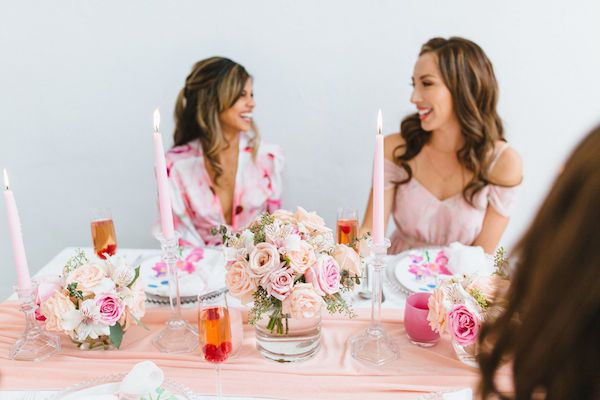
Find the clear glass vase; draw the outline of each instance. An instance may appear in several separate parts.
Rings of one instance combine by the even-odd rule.
[[[262,356],[268,359],[280,362],[295,362],[307,360],[313,357],[320,350],[321,324],[321,315],[319,314],[313,318],[305,318],[301,319],[288,317],[282,319],[282,330],[275,328],[271,329],[269,325],[270,317],[264,317],[256,323],[256,346]]]
[[[115,345],[112,342],[109,336],[104,335],[97,338],[98,339],[93,339],[89,338],[84,341],[77,341],[73,340],[76,346],[81,350],[111,350],[116,349]]]
[[[471,344],[465,346],[458,343],[453,338],[452,342],[453,348],[459,360],[463,363],[472,367],[476,368],[480,367],[479,366],[477,361],[478,347],[477,341]]]

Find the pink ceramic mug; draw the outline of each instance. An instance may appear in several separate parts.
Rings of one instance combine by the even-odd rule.
[[[430,347],[436,344],[440,340],[440,335],[432,330],[427,319],[427,315],[429,311],[428,304],[428,300],[431,295],[430,293],[414,293],[409,296],[406,301],[404,316],[404,324],[407,335],[412,343],[424,347]]]

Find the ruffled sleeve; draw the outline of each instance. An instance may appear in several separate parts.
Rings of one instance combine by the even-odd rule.
[[[407,174],[404,169],[393,162],[385,158],[384,163],[384,190],[392,189],[397,186],[398,182],[399,182],[407,178]]]
[[[490,185],[488,195],[488,201],[496,211],[500,214],[505,217],[509,217],[516,199],[521,187],[520,183],[519,185],[510,187],[506,187],[494,185]]]
[[[263,144],[261,150],[265,153],[268,160],[269,168],[269,184],[270,193],[267,199],[267,211],[271,213],[281,208],[282,204],[283,186],[283,172],[285,159],[284,158],[283,152],[280,146],[272,144]]]

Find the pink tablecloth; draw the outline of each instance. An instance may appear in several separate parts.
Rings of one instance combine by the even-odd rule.
[[[401,347],[401,358],[385,368],[368,367],[351,358],[346,341],[351,335],[368,327],[368,310],[358,310],[359,317],[353,320],[325,317],[322,327],[322,348],[316,357],[306,362],[290,364],[281,364],[262,359],[255,348],[253,327],[245,326],[244,343],[239,356],[221,366],[224,395],[273,397],[283,399],[412,399],[426,392],[472,387],[477,383],[477,370],[460,363],[456,358],[446,336],[433,348],[425,349],[409,344],[401,320],[402,311],[397,309],[383,309],[385,326]],[[168,309],[149,309],[143,320],[151,332],[136,326],[126,333],[120,351],[83,351],[76,349],[66,336],[63,340],[61,353],[41,362],[35,363],[9,360],[7,356],[9,347],[22,332],[24,320],[15,302],[0,303],[0,390],[38,389],[43,390],[57,390],[82,381],[107,374],[126,372],[138,361],[151,359],[164,370],[166,376],[189,387],[201,394],[215,394],[215,374],[213,366],[201,361],[199,351],[190,354],[176,355],[160,353],[151,345],[151,340],[168,316]],[[195,309],[184,311],[189,321],[196,321]],[[502,375],[500,379],[505,385],[508,376]]]

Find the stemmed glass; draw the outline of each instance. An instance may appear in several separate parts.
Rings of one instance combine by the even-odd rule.
[[[358,229],[358,218],[356,209],[344,208],[343,207],[338,209],[336,226],[337,239],[337,243],[350,245],[357,250],[357,245],[356,241]]]
[[[91,223],[91,229],[94,251],[97,256],[102,259],[106,259],[106,254],[112,256],[116,253],[117,247],[116,235],[112,216],[110,210],[106,209],[97,209],[93,211]]]
[[[226,289],[222,289],[198,297],[198,335],[202,356],[205,361],[215,364],[217,377],[217,398],[222,399],[222,391],[220,373],[220,364],[226,361],[229,357],[232,351],[231,326],[226,296]]]

